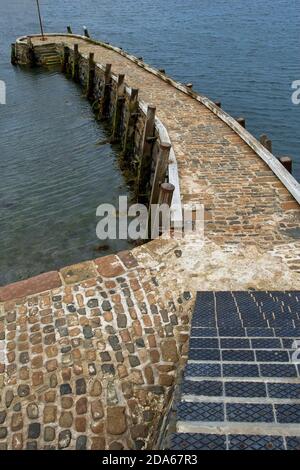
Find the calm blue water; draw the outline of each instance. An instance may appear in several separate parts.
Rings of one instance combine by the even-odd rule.
[[[34,0],[0,0],[0,80],[6,80],[8,89],[8,104],[0,108],[0,284],[95,256],[95,249],[99,243],[95,237],[95,209],[99,203],[112,201],[118,194],[129,192],[116,165],[116,155],[110,147],[98,147],[94,144],[105,135],[103,131],[94,121],[89,106],[81,96],[77,87],[57,74],[38,71],[26,72],[11,67],[9,62],[10,44],[19,35],[39,32],[39,28]],[[257,136],[265,132],[272,139],[275,155],[291,155],[294,160],[294,174],[300,181],[300,107],[291,103],[291,82],[300,79],[299,36],[300,0],[138,0],[55,0],[40,0],[46,30],[50,32],[64,31],[69,23],[74,31],[81,33],[83,25],[87,25],[92,36],[119,45],[158,68],[165,68],[168,74],[181,82],[193,82],[195,89],[215,100],[221,100],[223,108],[235,117],[244,116],[247,120],[247,128]],[[123,248],[115,245],[108,250]]]

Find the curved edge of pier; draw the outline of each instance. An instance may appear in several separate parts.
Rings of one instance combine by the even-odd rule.
[[[204,237],[200,239],[156,239],[132,250],[85,262],[0,288],[0,449],[152,449],[161,447],[165,430],[171,414],[175,390],[188,354],[191,320],[197,290],[300,290],[299,185],[267,150],[231,117],[205,97],[199,95],[118,48],[76,35],[47,35],[45,42],[38,36],[31,36],[17,40],[12,58],[15,63],[28,64],[42,60],[41,46],[49,44],[73,77],[103,105],[106,72],[110,63],[113,78],[107,113],[116,119],[117,103],[122,103],[122,123],[130,106],[123,106],[132,96],[127,91],[139,88],[139,123],[135,122],[131,150],[141,157],[146,155],[153,164],[148,170],[148,191],[152,190],[156,166],[161,156],[160,144],[167,138],[175,157],[178,182],[177,195],[182,206],[200,202],[204,207]],[[156,122],[149,114],[157,134],[148,134],[146,102],[156,108]],[[157,148],[141,146],[151,136],[158,139]],[[118,125],[117,138],[122,139],[128,126]],[[96,74],[90,74],[95,64]]]

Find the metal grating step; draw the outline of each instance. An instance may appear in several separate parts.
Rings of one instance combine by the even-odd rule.
[[[171,449],[179,449],[299,449],[300,437],[300,366],[294,355],[300,336],[300,292],[250,292],[208,292],[198,293],[193,316],[188,360],[180,390],[181,398],[176,407],[177,433],[172,435]]]
[[[228,435],[206,434],[178,433],[173,436],[172,443],[170,449],[175,450],[196,450],[200,449],[205,450],[300,450],[300,436],[289,436],[285,437],[281,436],[236,434]]]

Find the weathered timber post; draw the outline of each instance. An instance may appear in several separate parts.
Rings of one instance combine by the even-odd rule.
[[[215,104],[217,107],[221,108],[222,106],[221,101],[216,101]]]
[[[101,99],[100,97],[99,110],[98,119],[102,119],[107,117],[109,106],[110,97],[111,79],[111,69],[112,65],[110,64],[106,64],[105,68],[104,77],[103,89]]]
[[[155,117],[156,107],[149,105],[147,109],[146,122],[144,128],[143,138],[142,143],[142,148],[138,171],[137,181],[136,194],[139,199],[142,194],[146,195],[146,189],[148,186],[150,178],[151,167],[152,161],[152,157],[153,141],[155,129]]]
[[[62,70],[63,73],[67,73],[68,69],[70,53],[69,48],[68,46],[64,46],[63,51],[62,69]]]
[[[13,43],[11,45],[11,63],[12,65],[16,65],[17,64],[16,51],[16,45],[17,44]]]
[[[266,134],[262,134],[259,139],[260,143],[264,146],[265,146],[265,142],[268,138]]]
[[[29,36],[27,37],[28,55],[28,65],[33,66],[35,65],[35,56],[34,49],[31,37]]]
[[[158,225],[160,235],[170,229],[170,216],[171,214],[169,210],[165,215],[169,216],[167,221],[160,210],[160,207],[163,212],[163,205],[168,207],[170,209],[171,207],[173,195],[175,188],[173,184],[165,182],[161,184],[158,201],[158,205],[153,209],[153,213],[151,213],[151,228],[155,229]],[[149,230],[149,234],[152,239],[152,231]],[[166,223],[168,225],[163,225]]]
[[[267,150],[271,153],[272,153],[272,148],[273,148],[272,144],[272,140],[271,139],[267,139],[265,143],[265,146]]]
[[[168,167],[171,144],[163,142],[160,145],[160,149],[157,160],[153,181],[150,200],[150,204],[157,204],[158,202],[161,184],[165,182],[166,175]]]
[[[94,53],[89,53],[88,71],[87,82],[87,88],[86,95],[88,99],[92,98],[93,97],[94,89],[95,66],[94,57]]]
[[[241,117],[239,117],[238,119],[237,117],[237,122],[244,128],[246,128],[246,122],[245,118]]]
[[[292,159],[288,156],[282,156],[278,158],[280,159],[279,160],[284,167],[285,167],[288,172],[292,174]]]
[[[134,145],[135,128],[136,122],[138,115],[138,89],[131,89],[131,92],[129,100],[127,116],[127,120],[126,120],[122,146],[123,152],[123,158],[127,157],[127,156],[132,154]]]
[[[75,82],[78,82],[79,80],[79,46],[78,44],[74,44],[73,62],[72,73],[72,77]]]
[[[161,184],[158,202],[159,205],[163,204],[167,204],[169,208],[170,207],[171,207],[173,195],[175,188],[176,187],[172,184],[166,182]]]
[[[119,74],[117,80],[116,91],[116,95],[113,115],[112,128],[112,134],[111,138],[112,142],[116,142],[119,138],[121,118],[125,99],[125,85],[124,81],[125,79],[125,75],[123,74]]]
[[[85,36],[89,38],[90,38],[90,35],[86,26],[83,27],[84,35]]]
[[[270,152],[272,153],[272,141],[266,136],[268,135],[263,134],[262,136],[261,134],[260,140],[259,138],[261,144]]]
[[[72,31],[71,26],[67,26],[67,32],[68,34],[72,34]]]

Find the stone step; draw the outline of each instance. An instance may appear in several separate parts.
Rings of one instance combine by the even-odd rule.
[[[51,65],[49,64],[60,64],[60,60],[58,59],[49,59],[51,60],[47,60],[46,59],[45,64]]]
[[[53,56],[57,57],[60,55],[55,51],[47,51],[43,52],[39,51],[39,55],[42,57],[46,57]]]
[[[50,52],[46,54],[41,54],[40,53],[41,57],[46,58],[58,58],[59,56],[60,55],[51,52],[50,54]]]

